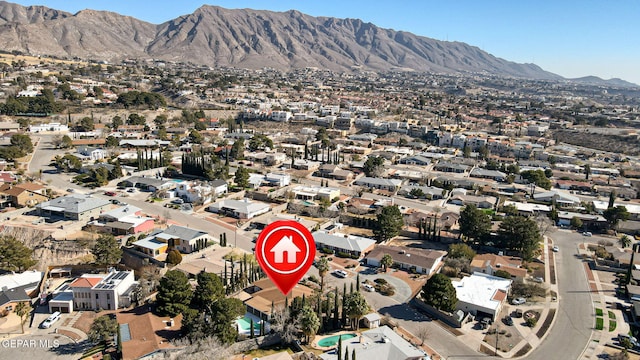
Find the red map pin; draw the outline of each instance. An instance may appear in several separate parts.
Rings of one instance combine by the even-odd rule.
[[[315,242],[309,230],[300,223],[292,220],[280,220],[272,223],[265,227],[256,240],[255,256],[262,269],[276,285],[284,295],[287,295],[304,275],[313,263],[316,251]]]

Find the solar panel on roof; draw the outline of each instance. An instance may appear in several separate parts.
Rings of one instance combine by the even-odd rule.
[[[120,325],[120,330],[121,342],[131,341],[131,335],[130,331],[129,324],[124,324]]]

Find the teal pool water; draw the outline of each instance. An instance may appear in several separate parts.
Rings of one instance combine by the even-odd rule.
[[[249,331],[251,325],[251,319],[247,317],[246,317],[241,318],[236,320],[239,326],[240,330],[247,331]],[[254,330],[259,330],[260,326],[260,324],[255,322],[254,323]]]
[[[302,201],[302,204],[308,206],[312,206],[317,205],[313,202],[309,201],[304,200],[306,201]]]
[[[337,335],[324,338],[319,341],[318,340],[318,345],[322,347],[331,347],[336,345],[340,337],[344,340],[356,337],[358,335],[354,334],[344,334],[340,335]]]

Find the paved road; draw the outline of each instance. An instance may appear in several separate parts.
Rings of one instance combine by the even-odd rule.
[[[571,359],[578,359],[588,344],[592,332],[593,322],[593,306],[589,287],[582,261],[576,257],[578,244],[584,242],[582,234],[565,230],[559,230],[548,235],[561,250],[556,254],[556,272],[559,289],[559,309],[556,315],[556,321],[545,340],[528,356],[526,360]]]
[[[204,217],[212,214],[190,214],[174,209],[164,208],[160,205],[139,200],[130,197],[125,199],[120,199],[127,203],[140,208],[147,214],[164,216],[169,213],[171,220],[190,227],[209,232],[218,241],[220,233],[227,232],[227,237],[228,245],[235,246],[236,242],[238,247],[250,251],[254,247],[250,237],[241,230],[236,231],[204,219]],[[70,188],[82,193],[92,192],[91,190],[74,184],[69,181],[71,177],[67,174],[54,174],[46,172],[55,170],[55,168],[48,165],[54,156],[63,154],[65,151],[53,149],[50,143],[52,136],[42,136],[32,160],[29,170],[31,173],[43,169],[43,180],[49,182],[51,186],[62,191]],[[95,191],[94,196],[110,199],[110,197],[104,195],[99,191]]]

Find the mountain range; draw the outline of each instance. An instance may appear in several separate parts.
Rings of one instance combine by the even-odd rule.
[[[400,70],[443,73],[478,73],[536,79],[561,80],[560,76],[544,70],[534,64],[520,64],[499,58],[466,43],[441,41],[405,32],[382,28],[357,19],[341,19],[329,17],[315,17],[295,11],[279,12],[245,9],[227,9],[215,6],[205,5],[188,14],[160,24],[153,24],[128,16],[106,11],[83,10],[74,14],[41,6],[26,6],[0,1],[0,45],[6,51],[19,51],[34,55],[47,55],[115,61],[127,58],[150,58],[208,65],[257,69],[267,67],[285,70],[306,67],[314,67],[339,71],[358,69],[382,71],[387,70]]]

